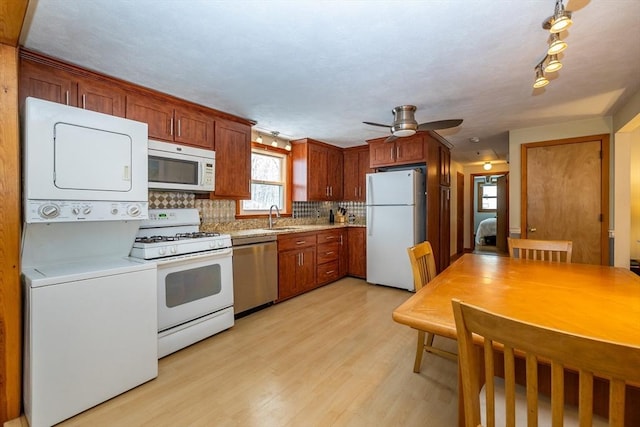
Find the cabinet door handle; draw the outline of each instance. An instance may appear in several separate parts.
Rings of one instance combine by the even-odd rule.
[[[326,255],[330,255],[334,254],[334,251],[329,251],[324,254]]]
[[[68,89],[65,93],[65,101],[66,105],[69,105],[69,93]]]
[[[306,241],[298,241],[297,240],[296,245],[301,245],[306,243]]]
[[[391,147],[390,156],[393,161],[394,159],[394,151],[393,147]]]
[[[82,108],[85,109],[86,109],[86,94],[82,94]]]
[[[399,157],[399,146],[396,146],[396,159],[400,158]]]
[[[181,119],[178,119],[178,137],[181,137]]]
[[[332,186],[328,187],[330,188],[330,196],[333,196],[333,191],[331,190],[333,190]]]
[[[173,136],[173,129],[174,121],[173,116],[170,120],[170,135]]]
[[[300,266],[303,266],[304,264],[304,253],[300,253],[300,256],[301,262]]]
[[[331,271],[327,271],[325,274],[325,275],[329,275],[334,273],[335,270],[329,270]]]

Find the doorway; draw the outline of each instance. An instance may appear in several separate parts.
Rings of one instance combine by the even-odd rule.
[[[471,250],[475,253],[507,254],[508,218],[508,172],[487,172],[470,175],[470,216]]]

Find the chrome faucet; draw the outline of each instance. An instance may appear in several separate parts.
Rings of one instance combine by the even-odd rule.
[[[274,223],[272,215],[273,208],[277,209],[276,210],[276,217],[280,219],[280,215],[279,211],[278,206],[274,204],[274,205],[271,206],[269,210],[269,227],[270,229],[273,228]]]

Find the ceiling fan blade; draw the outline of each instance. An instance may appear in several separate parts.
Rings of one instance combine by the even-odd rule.
[[[395,140],[399,138],[393,135],[389,136],[387,139],[386,138],[384,142],[386,143],[395,141]]]
[[[369,125],[383,127],[388,128],[392,127],[389,125],[382,124],[371,122],[366,122],[366,121],[362,123]]]
[[[444,129],[455,127],[460,125],[463,121],[463,119],[453,119],[449,120],[444,120],[428,122],[420,124],[417,129],[419,131],[426,131]]]

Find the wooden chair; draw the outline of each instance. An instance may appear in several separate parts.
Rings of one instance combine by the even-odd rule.
[[[414,283],[416,292],[419,290],[436,276],[436,267],[434,254],[431,246],[429,242],[425,241],[407,249],[413,273]],[[431,353],[456,361],[458,355],[448,351],[433,347],[434,334],[422,331],[418,331],[418,337],[414,367],[414,372],[419,373],[421,368],[422,356],[425,351]]]
[[[623,427],[624,423],[625,383],[640,383],[640,347],[633,347],[572,334],[527,323],[493,313],[454,299],[452,303],[458,338],[460,375],[464,398],[465,424],[468,427],[481,425],[482,418],[486,418],[487,426],[500,425],[513,426],[517,420],[528,425],[562,426],[564,421],[579,421],[581,426],[604,425]],[[593,375],[610,380],[609,425],[603,418],[593,414]],[[579,371],[579,408],[564,405],[564,366]],[[551,364],[551,392],[550,405],[546,396],[538,396],[538,359]],[[504,399],[496,399],[500,381],[494,377],[494,348],[501,348],[504,354]],[[526,372],[526,388],[515,385],[514,353],[525,356]],[[485,407],[481,410],[480,381],[485,378]],[[478,361],[479,351],[484,351],[484,372]],[[500,404],[506,409],[501,413],[497,409]],[[547,403],[546,414],[541,409]]]
[[[572,242],[565,240],[540,240],[528,239],[508,238],[508,245],[509,253],[512,258],[517,258],[537,260],[562,262],[571,263],[572,247]]]

